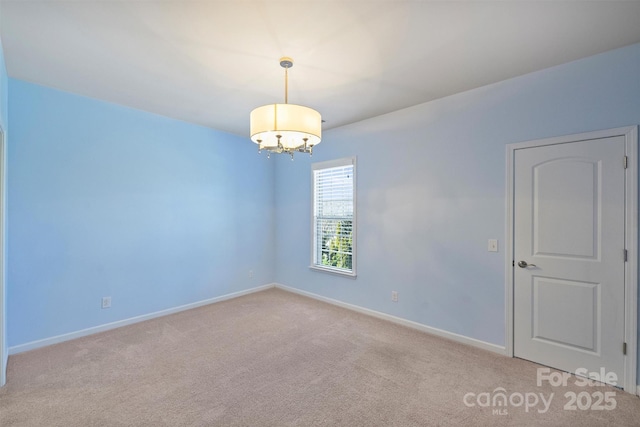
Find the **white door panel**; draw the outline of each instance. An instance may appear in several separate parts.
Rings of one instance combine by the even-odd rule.
[[[534,255],[546,255],[556,257],[593,258],[597,257],[598,217],[599,210],[598,191],[600,163],[586,159],[567,158],[555,160],[534,166],[533,194],[534,244]],[[555,224],[563,224],[556,228]]]
[[[514,167],[514,319],[514,355],[526,359],[571,372],[584,367],[591,372],[604,368],[622,378],[624,365],[622,347],[624,340],[624,284],[625,212],[625,171],[623,164],[625,153],[625,139],[621,136],[519,149],[515,150]],[[524,268],[518,266],[519,260],[528,263]]]
[[[532,336],[534,340],[545,341],[596,353],[598,345],[598,336],[597,327],[599,323],[599,284],[546,278],[542,277],[533,277],[532,314]],[[552,316],[547,314],[556,313]]]

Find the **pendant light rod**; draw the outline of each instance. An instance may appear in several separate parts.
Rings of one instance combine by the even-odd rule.
[[[285,104],[288,104],[288,67],[285,67]]]
[[[293,61],[291,58],[287,57],[282,57],[280,60],[280,64],[285,70],[285,104],[288,104],[288,69],[292,67],[293,65]]]

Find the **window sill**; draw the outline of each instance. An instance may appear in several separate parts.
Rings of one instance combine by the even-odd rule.
[[[327,273],[348,278],[355,279],[357,275],[355,271],[350,271],[352,272],[332,268],[326,267],[322,267],[314,265],[310,265],[308,269],[313,270],[319,272]]]

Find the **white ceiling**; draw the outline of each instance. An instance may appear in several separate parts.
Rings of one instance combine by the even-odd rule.
[[[295,63],[289,74],[289,102],[310,106],[323,114],[325,130],[640,41],[640,1],[491,1],[315,0],[277,1],[262,0],[157,1],[76,0],[70,1],[0,0],[0,28],[8,75],[16,78],[247,136],[250,110],[260,105],[284,101],[284,71],[279,65],[280,56],[291,56]]]

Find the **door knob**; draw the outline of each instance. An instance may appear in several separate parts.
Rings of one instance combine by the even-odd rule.
[[[529,264],[525,261],[523,260],[518,262],[518,265],[520,268],[535,267],[537,266],[534,264]]]

